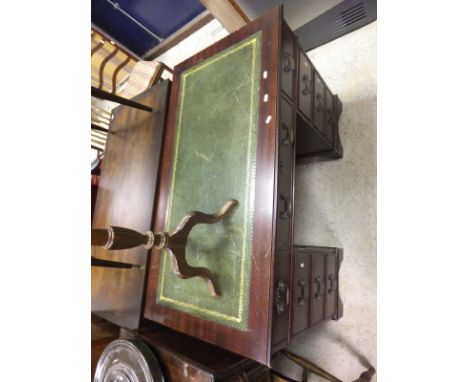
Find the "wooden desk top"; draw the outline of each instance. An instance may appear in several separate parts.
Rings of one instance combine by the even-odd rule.
[[[144,317],[179,331],[265,364],[269,363],[270,353],[273,295],[274,238],[277,153],[277,138],[278,66],[281,13],[276,9],[175,67],[161,169],[161,179],[155,215],[154,231],[164,231],[191,209],[213,214],[227,200],[233,198],[239,201],[239,205],[230,218],[216,226],[202,227],[189,238],[187,260],[195,266],[209,266],[216,273],[222,292],[221,297],[216,300],[206,293],[206,287],[198,279],[180,280],[168,270],[169,260],[166,253],[153,248],[147,286]]]
[[[144,232],[152,229],[153,208],[156,195],[158,170],[170,84],[167,80],[157,84],[133,99],[160,112],[151,113],[122,105],[114,109],[107,140],[93,223],[93,227],[101,228],[111,226],[121,226]],[[108,251],[101,247],[92,247],[92,256],[101,259],[134,264],[138,266],[131,269],[121,269],[101,267],[92,267],[92,312],[97,315],[117,325],[131,329],[138,328],[141,314],[148,251],[142,247],[125,250]]]

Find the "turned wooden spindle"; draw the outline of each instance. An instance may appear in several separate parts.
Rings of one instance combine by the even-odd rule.
[[[186,260],[185,253],[188,236],[193,227],[198,224],[213,224],[225,219],[238,204],[237,200],[231,199],[215,214],[207,214],[197,211],[192,212],[185,216],[173,232],[153,232],[149,231],[143,234],[137,231],[122,227],[112,226],[106,229],[92,229],[91,236],[91,242],[92,246],[102,246],[109,250],[129,249],[142,245],[149,249],[154,247],[159,250],[166,249],[170,252],[172,259],[172,269],[174,274],[183,279],[195,277],[201,277],[207,284],[209,290],[213,297],[219,297],[221,293],[219,286],[214,275],[209,269],[202,267],[191,267]]]
[[[92,246],[102,246],[110,250],[128,249],[144,245],[149,249],[153,246],[152,243],[153,233],[151,232],[143,234],[134,230],[122,227],[112,226],[106,229],[92,229],[91,242]]]

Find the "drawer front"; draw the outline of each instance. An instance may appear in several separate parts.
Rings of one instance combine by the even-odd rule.
[[[334,316],[336,310],[337,300],[338,279],[337,276],[337,258],[336,254],[327,254],[326,276],[326,305],[325,312],[326,318],[330,318]]]
[[[307,118],[312,121],[312,96],[313,92],[312,71],[312,67],[310,62],[305,54],[300,50],[299,61],[299,68],[298,91],[299,108]]]
[[[314,110],[314,114],[313,123],[319,130],[322,133],[326,136],[325,129],[325,111],[326,107],[325,94],[325,88],[324,84],[322,80],[316,71],[314,71],[314,100],[313,104]]]
[[[294,82],[296,67],[296,59],[294,45],[294,36],[292,32],[286,24],[283,24],[282,45],[282,51],[281,74],[281,88],[290,99],[293,100],[294,88]]]
[[[311,257],[310,254],[300,253],[295,254],[294,278],[293,307],[293,335],[295,335],[309,327],[310,303],[310,286],[311,276],[310,278],[311,266],[310,261]]]
[[[330,143],[334,143],[334,130],[335,120],[334,122],[335,117],[333,103],[333,96],[329,89],[327,87],[326,92],[326,100],[325,123],[325,134]]]
[[[311,293],[312,291],[311,302],[311,320],[310,324],[311,326],[323,320],[324,318],[324,306],[326,282],[325,281],[325,255],[321,254],[317,254],[312,257],[312,277],[311,281],[312,283]]]
[[[271,343],[273,348],[279,345],[287,345],[288,334],[290,318],[290,312],[289,305],[291,302],[291,285],[290,281],[291,277],[291,271],[290,267],[291,261],[290,256],[291,256],[290,252],[277,252],[275,260],[275,277],[273,301],[273,312],[272,335]]]
[[[278,152],[278,182],[277,205],[277,228],[276,243],[278,251],[289,250],[290,240],[290,224],[293,213],[292,177],[292,157],[294,136],[293,113],[292,107],[283,97],[281,101]]]

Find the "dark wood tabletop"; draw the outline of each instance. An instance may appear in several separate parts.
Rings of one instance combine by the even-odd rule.
[[[167,80],[157,84],[133,99],[135,101],[153,108],[153,113],[122,105],[113,110],[106,146],[93,220],[93,228],[105,228],[111,226],[122,226],[144,232],[151,229],[156,194],[160,153],[166,114],[166,108],[171,82]],[[134,267],[128,269],[92,266],[92,312],[97,315],[119,326],[133,329],[138,327],[142,308],[148,251],[142,247],[125,250],[109,251],[102,247],[92,247],[92,254],[94,258],[133,264]]]

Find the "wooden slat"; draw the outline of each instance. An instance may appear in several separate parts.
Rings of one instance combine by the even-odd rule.
[[[250,21],[246,14],[242,10],[237,4],[234,0],[200,0],[201,2],[211,13],[223,26],[223,27],[230,32],[233,32],[243,27]]]
[[[153,60],[176,45],[183,40],[204,26],[214,18],[212,14],[208,11],[205,11],[167,38],[161,43],[146,53],[143,57],[143,59],[148,60]]]
[[[116,47],[115,48],[112,53],[107,56],[102,62],[99,69],[99,89],[102,89],[104,78],[104,69],[107,63],[118,53],[119,49],[120,48]]]
[[[95,47],[93,48],[92,48],[91,52],[91,56],[92,58],[94,54],[100,49],[104,46],[105,42],[103,41],[99,41]]]
[[[115,70],[113,74],[112,81],[112,93],[115,94],[116,92],[116,88],[117,76],[121,69],[128,64],[131,58],[132,57],[128,56]]]
[[[108,133],[108,129],[102,127],[94,124],[91,124],[91,129],[94,130],[100,131],[106,133]]]

